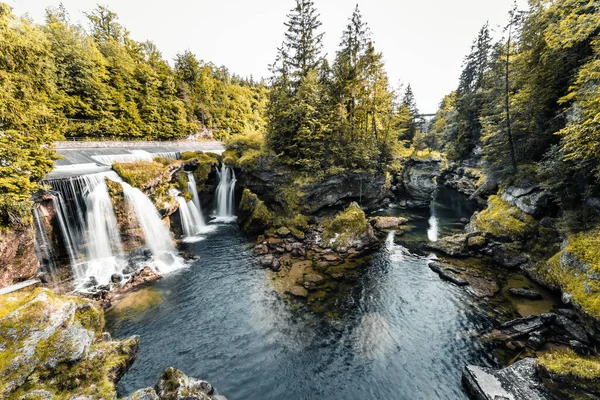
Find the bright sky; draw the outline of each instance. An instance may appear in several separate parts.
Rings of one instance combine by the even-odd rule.
[[[441,99],[456,87],[462,63],[480,27],[488,20],[492,28],[505,25],[513,0],[313,0],[321,16],[325,33],[325,51],[333,58],[343,30],[357,2],[370,29],[377,49],[383,52],[390,81],[395,87],[399,82],[412,84],[420,112],[434,113]],[[106,5],[118,14],[121,23],[130,31],[133,38],[139,41],[152,40],[167,59],[172,60],[176,53],[189,49],[201,59],[225,66],[232,72],[242,76],[268,77],[268,65],[275,59],[276,47],[282,42],[286,15],[295,3],[291,0],[100,0],[101,4]],[[43,22],[45,7],[58,5],[61,0],[6,0],[18,15],[29,14],[36,22]],[[82,12],[94,9],[99,0],[62,0],[73,21],[88,24]],[[527,5],[527,0],[517,0],[517,4],[524,10]]]

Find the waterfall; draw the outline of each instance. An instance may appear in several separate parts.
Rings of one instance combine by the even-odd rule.
[[[53,189],[57,220],[65,247],[70,259],[74,278],[80,287],[94,277],[99,284],[108,284],[113,273],[122,273],[128,264],[122,247],[119,229],[106,181],[108,179],[121,184],[126,202],[135,213],[145,236],[146,244],[153,256],[152,264],[159,273],[167,273],[182,266],[183,262],[178,258],[169,230],[160,218],[155,206],[144,193],[126,183],[113,171],[55,180],[46,181]]]
[[[431,202],[430,211],[431,215],[428,221],[429,225],[427,232],[428,239],[430,242],[434,242],[438,240],[439,234],[438,218],[436,212],[435,204],[435,200]]]
[[[140,190],[120,180],[125,198],[129,206],[133,208],[144,233],[146,245],[150,250],[154,258],[154,265],[158,272],[165,274],[184,266],[182,262],[176,254],[176,249],[169,230],[161,218],[156,208],[150,199]]]
[[[200,240],[199,236],[204,230],[204,225],[202,217],[197,210],[194,203],[191,201],[186,202],[186,201],[181,195],[176,195],[176,199],[179,204],[179,210],[183,233],[184,242],[191,242]]]
[[[128,153],[122,154],[95,155],[91,156],[92,159],[100,164],[110,166],[116,162],[124,162],[147,161],[153,161],[154,157],[159,157],[175,159],[180,159],[180,152],[168,152],[150,153],[144,150],[130,150]]]
[[[234,216],[234,195],[236,179],[234,171],[228,167],[223,163],[220,170],[217,170],[219,181],[216,191],[216,216],[219,218],[230,218]]]
[[[196,181],[194,176],[192,172],[187,172],[188,180],[188,191],[192,194],[193,200],[193,204],[195,207],[198,214],[199,218],[200,227],[204,227],[205,223],[202,215],[202,211],[198,193]]]

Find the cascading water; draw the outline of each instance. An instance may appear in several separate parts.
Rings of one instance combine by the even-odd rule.
[[[182,267],[183,263],[181,259],[176,256],[176,249],[169,230],[161,218],[156,208],[150,199],[140,190],[124,182],[119,178],[125,198],[129,206],[133,208],[144,233],[146,245],[150,250],[154,258],[154,266],[157,271],[163,274],[171,272]]]
[[[434,242],[438,240],[439,236],[438,218],[436,214],[435,201],[435,196],[434,199],[431,203],[430,208],[430,217],[428,221],[429,227],[427,231],[427,237],[430,242]]]
[[[196,183],[195,178],[192,172],[187,172],[188,180],[188,190],[192,195],[192,199],[193,203],[199,216],[200,227],[204,227],[205,223],[202,215],[202,211],[199,196]]]
[[[219,181],[216,192],[216,216],[219,218],[232,218],[234,215],[234,196],[236,179],[234,171],[228,167],[223,163],[220,170],[217,170]]]
[[[45,182],[54,188],[54,205],[57,212],[57,219],[65,247],[69,255],[74,277],[79,287],[89,281],[92,275],[99,284],[109,283],[113,273],[122,273],[128,264],[123,250],[118,226],[106,180],[118,182],[122,185],[125,198],[129,207],[134,210],[145,236],[146,244],[153,256],[153,266],[159,273],[167,273],[182,266],[183,262],[176,255],[176,251],[167,226],[162,222],[157,210],[149,198],[138,189],[126,184],[114,171],[100,173]]]
[[[53,247],[50,242],[47,231],[41,217],[39,207],[34,207],[33,213],[35,224],[34,246],[38,258],[42,263],[43,269],[51,275],[54,275],[55,269],[55,260],[56,260]]]

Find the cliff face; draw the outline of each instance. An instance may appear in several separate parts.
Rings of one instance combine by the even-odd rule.
[[[35,254],[34,235],[34,231],[31,223],[25,225],[12,227],[0,230],[0,288],[33,278],[37,273],[39,266],[39,262]]]

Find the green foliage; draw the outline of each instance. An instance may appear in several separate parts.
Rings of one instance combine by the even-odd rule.
[[[584,381],[597,384],[600,379],[600,359],[596,356],[583,357],[578,355],[571,350],[560,352],[548,353],[538,359],[537,362],[552,374],[574,383],[578,381]]]
[[[375,51],[373,44],[368,38],[368,30],[357,7],[344,33],[332,68],[320,55],[322,34],[316,32],[320,26],[312,2],[299,0],[289,16],[284,44],[279,50],[273,69],[272,87],[268,109],[267,146],[278,156],[279,160],[302,171],[325,171],[338,168],[351,169],[372,169],[391,159],[394,146],[398,138],[398,125],[395,119],[392,93],[389,88],[387,75],[384,69],[382,54]]]
[[[25,19],[15,17],[6,3],[0,3],[0,160],[0,225],[18,223],[30,215],[30,195],[39,188],[38,182],[53,168],[53,160],[57,158],[52,146],[53,141],[60,139],[64,130],[64,119],[51,108],[57,94],[53,78],[55,72],[49,43],[41,29]]]
[[[240,214],[247,216],[243,219],[242,228],[245,232],[254,233],[260,233],[270,228],[274,225],[275,218],[271,211],[266,206],[262,200],[248,189],[245,188],[239,205]]]

